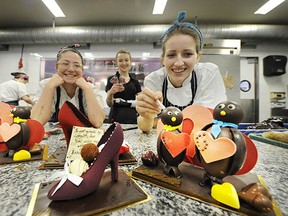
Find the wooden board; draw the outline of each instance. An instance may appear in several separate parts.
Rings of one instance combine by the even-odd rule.
[[[160,187],[194,199],[223,209],[240,214],[249,215],[259,215],[259,214],[264,216],[281,215],[280,211],[274,200],[273,203],[273,208],[274,212],[266,213],[260,213],[241,202],[241,208],[238,210],[230,207],[219,202],[212,198],[210,194],[210,187],[200,187],[199,183],[204,173],[204,170],[191,164],[183,162],[178,166],[183,176],[182,178],[169,177],[163,173],[163,163],[159,163],[157,167],[151,168],[142,165],[132,171],[132,177],[134,178]],[[258,178],[255,174],[251,174],[250,179],[256,179],[259,183]],[[240,175],[236,177],[240,179]]]
[[[14,161],[13,158],[7,157],[6,156],[6,152],[0,152],[0,165],[5,164],[17,163],[28,162],[38,160],[42,160],[43,156],[43,151],[42,149],[41,154],[33,155],[32,154],[30,159],[20,160]]]
[[[46,213],[46,215],[56,216],[81,215],[89,215],[102,214],[117,210],[129,206],[138,204],[147,201],[151,199],[142,189],[139,185],[134,182],[123,170],[119,169],[119,177],[118,182],[111,182],[111,171],[106,171],[103,176],[97,191],[87,196],[78,199],[62,201],[53,201],[48,198],[47,194],[50,189],[56,182],[50,182],[38,184],[36,185],[29,205],[28,210],[26,215],[34,215],[38,214],[40,215]]]

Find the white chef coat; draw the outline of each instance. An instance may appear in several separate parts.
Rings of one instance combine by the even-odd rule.
[[[196,74],[197,82],[197,87],[196,94],[194,98],[194,104],[196,104],[211,108],[213,108],[219,103],[227,100],[226,91],[222,77],[220,72],[218,66],[212,63],[199,63],[195,66],[194,70]],[[192,97],[191,86],[191,74],[183,83],[182,87],[175,88],[168,79],[167,96],[168,101],[175,105],[184,106],[190,103]],[[145,77],[144,86],[148,88],[153,91],[162,91],[163,82],[167,75],[164,66],[158,70],[150,73],[149,75]]]

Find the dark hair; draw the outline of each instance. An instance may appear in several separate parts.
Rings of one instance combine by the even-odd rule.
[[[69,45],[60,49],[57,54],[57,62],[59,61],[62,54],[70,51],[75,53],[79,55],[80,56],[82,65],[84,65],[84,60],[82,54],[75,48],[79,48],[80,46],[80,44],[72,44],[74,45]]]
[[[22,78],[25,80],[29,80],[29,76],[25,73],[23,72],[15,72],[11,73],[12,77],[13,75],[15,79]]]

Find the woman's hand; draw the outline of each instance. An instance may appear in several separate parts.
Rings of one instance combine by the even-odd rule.
[[[118,84],[113,84],[113,85],[109,91],[107,93],[106,102],[109,107],[111,107],[113,104],[114,94],[116,94],[116,93],[124,91],[125,87],[121,84],[120,84],[116,83]]]
[[[123,84],[113,84],[113,85],[110,90],[110,93],[113,95],[119,92],[121,92],[125,90],[125,86],[124,88]]]
[[[144,88],[142,92],[137,96],[136,103],[136,109],[140,116],[141,116],[146,119],[154,119],[157,114],[161,112],[161,108],[159,106],[157,102],[157,100],[162,101],[162,93],[160,92],[154,92],[147,88]]]
[[[52,88],[54,89],[55,88],[63,84],[64,82],[63,78],[56,73],[56,74],[53,75],[46,85],[48,85]]]
[[[86,81],[83,77],[79,77],[75,82],[76,87],[77,86],[84,91],[85,91],[86,88],[91,88],[89,82]]]

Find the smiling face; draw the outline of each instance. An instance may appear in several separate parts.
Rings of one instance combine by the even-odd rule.
[[[82,76],[83,71],[83,67],[81,58],[77,53],[70,51],[66,52],[63,52],[60,57],[59,60],[56,65],[56,68],[58,75],[62,77],[65,83],[70,84],[74,84],[76,80]]]
[[[127,53],[119,53],[117,54],[116,63],[117,67],[118,66],[120,74],[121,73],[128,73],[130,69],[131,65],[131,58],[129,54]]]
[[[185,34],[178,33],[173,35],[167,39],[163,45],[164,52],[162,58],[162,62],[168,74],[169,79],[172,84],[176,87],[181,87],[184,80],[191,74],[193,70],[195,65],[199,62],[201,56],[197,49],[197,45],[195,40],[192,36]]]

